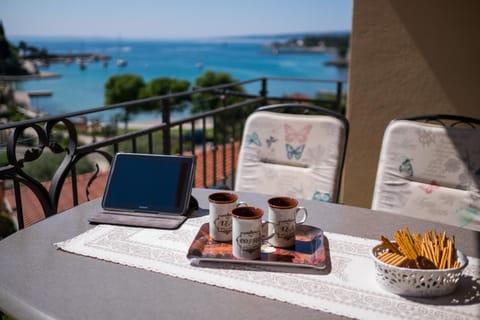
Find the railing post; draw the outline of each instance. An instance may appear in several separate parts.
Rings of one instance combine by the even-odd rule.
[[[260,96],[261,96],[266,99],[267,97],[268,92],[267,87],[267,78],[262,78],[262,83],[261,87]]]
[[[337,87],[336,104],[336,108],[338,112],[341,112],[342,93],[343,83],[340,81],[338,81],[337,83]]]
[[[73,202],[73,206],[77,206],[79,204],[78,197],[77,175],[76,169],[76,165],[73,165],[71,169],[71,178],[72,186]]]
[[[226,94],[224,89],[223,92],[220,96],[221,103],[223,108],[224,108],[228,105],[225,104],[227,103],[226,98]]]
[[[230,139],[231,157],[231,190],[234,190],[236,173],[235,156],[235,139],[233,138]],[[235,137],[234,132],[235,126],[233,126],[233,132],[232,137]],[[226,181],[225,184],[226,186]]]
[[[17,208],[17,215],[18,229],[20,230],[24,228],[24,219],[22,202],[21,197],[20,185],[17,179],[14,178],[14,188],[15,200]]]
[[[162,104],[163,105],[162,116],[162,122],[166,124],[166,125],[162,130],[163,149],[163,153],[169,155],[171,154],[171,144],[170,123],[170,113],[171,113],[169,100],[165,99]]]

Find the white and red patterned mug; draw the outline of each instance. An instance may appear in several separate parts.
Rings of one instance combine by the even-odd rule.
[[[262,222],[262,218],[264,213],[262,209],[256,207],[246,206],[241,206],[232,210],[232,254],[234,258],[244,260],[255,260],[261,258],[261,247],[263,240],[266,240],[270,238],[274,235],[273,233],[263,237],[263,232],[264,226],[270,222]]]
[[[209,195],[208,199],[209,203],[209,232],[212,239],[221,242],[228,242],[232,240],[232,221],[231,214],[232,210],[238,206],[245,205],[248,204],[242,201],[238,202],[238,197],[236,194],[229,192],[217,192]]]
[[[281,197],[276,197],[268,199],[268,221],[272,223],[268,225],[269,233],[274,233],[274,235],[268,242],[275,247],[284,248],[295,246],[296,224],[303,224],[306,220],[308,215],[306,207],[298,206],[298,200],[290,197],[283,196]],[[300,211],[304,214],[298,220]]]

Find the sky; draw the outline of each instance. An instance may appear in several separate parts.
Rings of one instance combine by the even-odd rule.
[[[352,0],[167,0],[0,0],[0,19],[8,36],[55,36],[98,37],[144,39],[164,39],[205,38],[229,36],[260,35],[269,35],[285,33],[308,32],[351,31],[352,7]]]

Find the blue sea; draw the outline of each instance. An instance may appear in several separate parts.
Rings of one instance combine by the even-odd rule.
[[[104,85],[110,76],[126,73],[134,73],[142,76],[145,82],[158,77],[171,77],[189,81],[193,87],[196,78],[208,70],[229,73],[235,80],[246,80],[259,77],[284,77],[314,79],[347,80],[347,70],[324,65],[325,62],[334,58],[329,54],[266,54],[261,47],[270,43],[275,39],[243,38],[200,40],[130,40],[112,39],[38,38],[20,39],[12,38],[8,40],[16,45],[23,40],[29,45],[47,49],[51,53],[97,53],[111,55],[111,60],[106,68],[101,62],[90,62],[83,71],[76,63],[66,64],[58,62],[40,70],[61,74],[60,78],[15,82],[16,89],[25,91],[42,90],[52,91],[53,96],[32,98],[32,105],[34,109],[50,114],[58,114],[104,106]],[[280,95],[298,93],[312,96],[319,91],[335,91],[335,84],[321,83],[269,81],[269,95]],[[249,92],[258,94],[259,84],[244,87]],[[120,67],[115,63],[119,58],[127,61],[126,67]],[[185,114],[173,114],[174,119]],[[146,117],[153,118],[159,115],[152,114]]]

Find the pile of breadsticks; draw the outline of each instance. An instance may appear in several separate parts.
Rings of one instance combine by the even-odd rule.
[[[411,234],[407,227],[403,230],[399,230],[395,232],[394,237],[395,242],[391,242],[388,238],[381,236],[382,245],[386,250],[376,258],[385,263],[400,267],[420,269],[446,269],[459,267],[460,263],[457,259],[455,245],[455,239],[453,235],[451,238],[447,237],[446,232],[438,233],[435,231],[428,231],[423,236],[417,233]]]

